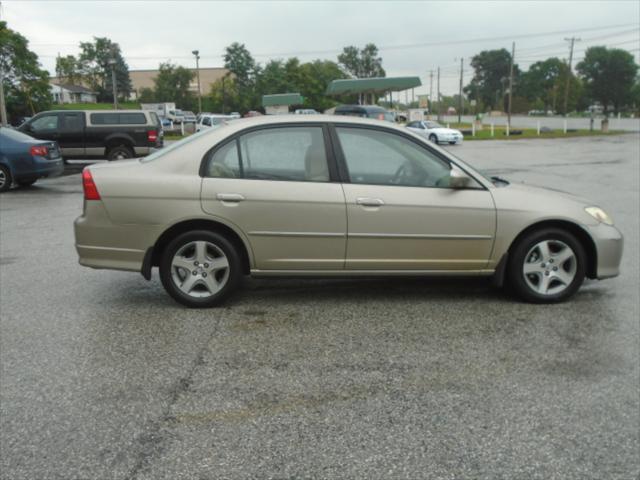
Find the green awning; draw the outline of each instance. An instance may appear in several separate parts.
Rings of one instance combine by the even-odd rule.
[[[334,80],[327,86],[326,95],[354,94],[365,93],[383,93],[391,91],[399,91],[411,89],[422,85],[419,77],[415,76],[411,77],[388,77]]]
[[[285,93],[281,94],[263,95],[262,100],[262,106],[265,107],[269,106],[286,105],[301,105],[304,101],[302,96],[298,93]]]

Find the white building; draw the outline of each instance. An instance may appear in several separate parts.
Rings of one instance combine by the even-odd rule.
[[[54,104],[55,103],[97,103],[97,94],[89,89],[85,87],[77,85],[50,83],[50,88]]]

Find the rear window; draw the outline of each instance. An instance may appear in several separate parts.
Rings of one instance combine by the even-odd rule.
[[[144,113],[92,113],[90,116],[91,123],[95,125],[119,125],[124,124],[129,125],[133,124],[140,125],[146,124],[146,117]]]
[[[24,142],[26,141],[32,143],[36,141],[34,138],[23,133],[7,127],[0,127],[0,135],[6,136],[8,138],[15,141]]]

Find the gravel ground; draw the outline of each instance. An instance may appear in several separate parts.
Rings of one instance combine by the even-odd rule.
[[[627,238],[622,276],[603,282],[588,282],[570,303],[541,307],[517,302],[480,280],[246,280],[244,290],[222,309],[190,311],[172,302],[162,289],[156,273],[149,283],[136,274],[80,268],[73,245],[72,221],[81,211],[82,197],[79,174],[43,181],[31,188],[11,191],[0,198],[0,448],[0,479],[207,479],[234,478],[633,479],[640,473],[639,182],[639,135],[632,134],[619,137],[471,143],[449,149],[474,165],[514,180],[550,186],[591,198],[611,213]]]

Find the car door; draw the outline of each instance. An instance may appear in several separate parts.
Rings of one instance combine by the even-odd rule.
[[[334,166],[328,154],[331,150],[325,134],[326,128],[319,123],[305,126],[276,126],[251,130],[236,136],[213,149],[206,160],[202,185],[202,210],[213,216],[226,220],[242,230],[249,239],[257,270],[340,270],[344,268],[346,244],[346,218],[344,194]]]
[[[61,148],[63,156],[68,157],[75,157],[85,155],[85,131],[84,127],[85,121],[85,116],[84,112],[64,112],[59,114],[59,137],[58,142]]]
[[[478,182],[468,188],[460,189],[448,188],[452,163],[419,141],[394,131],[338,125],[335,129],[338,156],[348,182],[343,185],[346,199],[348,232],[346,268],[353,270],[414,270],[437,271],[461,270],[474,271],[481,270],[486,266],[492,249],[496,225],[496,214],[492,195]]]
[[[408,124],[407,123],[407,128],[413,132],[419,134],[424,134],[424,127],[421,121],[415,121]]]
[[[59,114],[54,112],[39,114],[22,127],[19,129],[22,131],[37,139],[48,140],[57,142],[60,138],[59,123]]]

